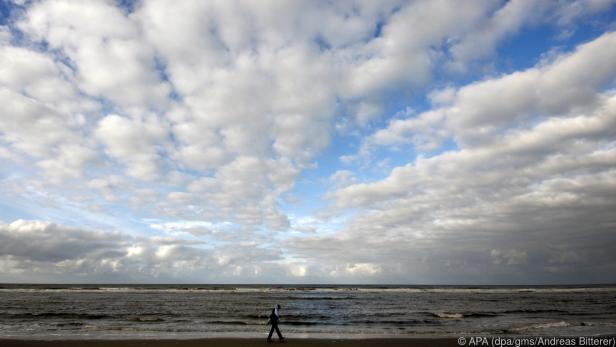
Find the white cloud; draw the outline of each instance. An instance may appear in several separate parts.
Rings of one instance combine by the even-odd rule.
[[[110,202],[118,201],[118,197],[114,191],[117,189],[122,189],[126,182],[126,180],[122,176],[113,175],[103,178],[99,178],[93,179],[87,182],[87,186],[100,192],[104,199]]]
[[[509,35],[517,31],[523,24],[536,22],[542,17],[547,15],[552,8],[552,4],[545,2],[540,2],[521,0],[507,2],[502,8],[498,8],[490,18],[465,34],[467,37],[451,47],[451,51],[454,58],[451,66],[455,68],[463,69],[466,64],[473,59],[480,58],[493,53],[497,44],[504,36]]]
[[[356,179],[355,176],[353,172],[348,170],[338,170],[328,178],[336,187],[342,187],[347,186],[353,183],[355,183]]]
[[[149,108],[164,105],[170,90],[168,85],[160,81],[156,68],[153,49],[140,38],[140,28],[109,1],[94,1],[86,3],[80,3],[68,1],[47,1],[34,4],[28,8],[24,20],[19,23],[19,27],[34,38],[47,41],[52,48],[60,49],[74,65],[78,85],[91,95],[104,97],[123,107]]]
[[[526,127],[536,120],[567,112],[583,112],[585,107],[592,107],[598,100],[597,93],[612,82],[616,73],[616,66],[613,62],[616,58],[616,33],[608,33],[589,43],[579,46],[574,53],[558,56],[551,62],[523,71],[467,85],[457,90],[453,98],[451,89],[447,91],[449,103],[446,107],[435,108],[411,118],[393,120],[388,127],[377,132],[368,140],[368,144],[386,145],[411,143],[421,151],[435,149],[444,139],[453,136],[460,146],[484,145],[508,130]],[[434,94],[437,100],[443,101],[443,99]]]
[[[45,43],[49,49],[40,52],[3,44],[3,97],[20,121],[0,124],[4,140],[16,149],[44,158],[38,165],[58,184],[70,179],[104,179],[98,175],[83,178],[84,168],[93,165],[119,175],[113,164],[119,164],[129,177],[151,182],[164,191],[170,203],[199,204],[208,217],[226,218],[251,225],[262,223],[284,230],[289,222],[277,206],[280,195],[292,189],[296,177],[330,142],[339,108],[351,110],[353,121],[362,126],[383,116],[382,97],[388,90],[413,88],[429,81],[434,67],[445,59],[435,48],[453,38],[463,43],[461,35],[489,19],[491,7],[479,2],[455,10],[445,1],[402,4],[394,1],[377,5],[349,3],[327,4],[299,2],[282,6],[277,3],[254,4],[241,2],[207,3],[189,1],[169,8],[165,1],[146,1],[128,15],[108,1],[81,3],[66,1],[44,1],[28,5],[16,20],[17,26],[31,41]],[[200,182],[203,177],[217,187],[206,196],[194,196],[195,182],[183,187],[186,181]],[[176,170],[192,172],[180,182],[160,182]],[[177,215],[177,209],[159,206],[163,210]],[[45,113],[44,122],[30,122]]]
[[[44,54],[36,51],[25,48],[2,45],[0,49],[0,101],[6,111],[0,119],[0,141],[5,143],[14,159],[25,155],[33,157],[45,175],[57,181],[81,177],[84,167],[95,157],[91,142],[83,138],[80,129],[84,124],[84,113],[92,111],[96,108],[92,102],[79,96],[77,91],[69,82],[70,77],[63,72],[63,66]]]
[[[292,276],[299,277],[305,277],[307,274],[308,270],[306,265],[302,264],[290,264],[289,267]]]
[[[576,0],[565,3],[564,6],[559,7],[557,11],[559,25],[569,26],[573,24],[575,20],[601,11],[608,10],[614,6],[615,0],[592,0],[588,1]]]
[[[573,260],[583,263],[589,256],[556,234],[554,248],[572,255],[559,260],[551,250],[541,259],[520,240],[506,247],[496,235],[482,250],[458,240],[457,232],[480,240],[476,233],[515,229],[513,220],[524,215],[530,224],[518,228],[528,233],[532,226],[573,231],[562,219],[549,224],[540,217],[531,218],[528,211],[540,206],[555,212],[580,210],[604,223],[612,223],[602,209],[612,208],[605,196],[612,192],[614,149],[614,93],[610,91],[616,74],[616,35],[610,32],[568,54],[551,55],[532,69],[472,82],[460,88],[439,83],[428,96],[432,109],[418,114],[412,105],[396,114],[386,127],[365,140],[357,155],[340,155],[348,170],[317,169],[324,185],[333,184],[333,208],[323,213],[330,216],[352,209],[359,213],[340,229],[342,216],[328,220],[291,214],[283,206],[305,170],[318,168],[315,162],[339,133],[360,135],[390,116],[389,101],[405,103],[426,90],[435,76],[447,79],[453,69],[475,79],[473,67],[494,55],[501,41],[530,26],[555,22],[561,32],[576,30],[575,22],[612,7],[611,2],[598,0],[550,3],[523,1],[495,2],[477,1],[458,6],[448,1],[402,2],[315,2],[185,1],[171,6],[164,0],[141,2],[128,14],[111,1],[76,2],[60,0],[25,3],[0,30],[0,153],[3,163],[0,190],[26,200],[53,202],[45,214],[54,218],[54,209],[95,219],[97,223],[110,217],[157,221],[143,226],[179,239],[136,238],[115,232],[107,244],[98,239],[98,234],[51,224],[2,225],[3,236],[26,249],[12,233],[21,228],[35,228],[51,250],[32,248],[40,257],[2,249],[0,265],[17,275],[34,265],[44,273],[98,273],[107,276],[170,276],[179,267],[195,278],[210,270],[229,276],[254,276],[272,272],[311,282],[337,276],[345,279],[430,278],[429,263],[448,264],[455,275],[457,264],[491,264],[491,271],[508,262],[509,251],[524,252],[527,262],[512,261],[511,268],[543,261],[562,273]],[[416,152],[433,155],[396,168],[382,181],[359,183],[351,168],[377,145],[405,149],[410,143]],[[74,254],[60,241],[47,240],[52,232],[82,240]],[[215,238],[211,250],[178,238]],[[459,148],[438,154],[441,144],[453,139]],[[431,253],[441,241],[453,254]],[[605,227],[586,231],[604,239]],[[489,250],[499,252],[500,264],[495,264]],[[384,159],[377,168],[396,162]]]
[[[373,275],[381,271],[379,266],[374,264],[368,263],[359,263],[355,264],[346,264],[340,269],[336,269],[329,273],[335,277],[349,275]]]
[[[127,174],[131,176],[145,180],[149,180],[157,178],[160,174],[160,157],[159,152],[164,148],[167,137],[167,130],[165,125],[155,116],[151,116],[141,120],[128,118],[115,115],[108,115],[99,121],[95,134],[99,141],[105,145],[105,150],[108,155],[118,160],[127,167]]]
[[[126,256],[130,258],[131,257],[137,257],[141,255],[143,253],[144,249],[142,246],[131,246],[126,249],[126,252],[127,250]]]
[[[490,255],[493,259],[494,264],[501,265],[499,264],[514,265],[523,264],[527,262],[527,253],[524,251],[519,251],[515,249],[504,251],[493,249],[490,251]]]
[[[176,221],[174,222],[152,223],[149,225],[154,229],[162,230],[171,233],[188,233],[197,236],[202,236],[225,231],[233,229],[234,225],[228,222],[217,223],[206,221]]]
[[[612,229],[614,200],[607,197],[616,191],[615,153],[616,98],[614,90],[603,90],[616,76],[614,34],[610,33],[580,47],[572,54],[559,57],[549,64],[459,88],[450,106],[430,110],[410,119],[393,121],[387,129],[377,132],[371,141],[384,144],[415,140],[426,130],[445,128],[450,130],[443,138],[454,135],[459,147],[427,158],[421,156],[409,164],[394,168],[386,179],[368,183],[358,183],[338,189],[331,194],[335,206],[363,211],[354,216],[339,235],[306,239],[294,245],[303,254],[322,254],[321,244],[345,248],[345,252],[336,254],[338,261],[352,261],[368,253],[371,260],[391,269],[413,263],[415,267],[400,271],[400,277],[411,274],[423,278],[430,278],[429,270],[457,278],[435,261],[450,259],[449,264],[465,264],[460,270],[470,280],[481,280],[480,271],[507,281],[502,265],[523,267],[526,278],[552,280],[550,273],[591,281],[593,277],[583,273],[616,266],[616,261],[605,248],[605,244],[614,244]],[[554,260],[560,251],[575,255],[575,266],[561,266],[555,271]],[[493,267],[486,266],[487,257],[492,258]],[[429,121],[437,113],[436,126]]]
[[[604,10],[608,9],[614,5],[614,0],[551,2],[546,2],[527,0],[508,1],[504,6],[495,10],[491,16],[467,32],[463,34],[461,40],[452,45],[451,50],[453,58],[449,67],[463,71],[472,60],[482,58],[493,54],[500,41],[518,31],[525,26],[535,26],[544,24],[548,22],[554,22],[558,24],[564,35],[569,35],[573,29],[573,23],[580,18]]]

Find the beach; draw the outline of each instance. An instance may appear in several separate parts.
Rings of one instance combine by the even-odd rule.
[[[282,344],[279,342],[267,343],[265,339],[247,338],[214,338],[210,339],[170,340],[50,340],[0,340],[0,346],[7,347],[145,347],[212,347],[216,346],[233,347],[269,346]],[[441,347],[458,346],[455,338],[375,338],[373,339],[289,339],[284,342],[284,346],[305,347],[323,347],[328,346],[345,347],[349,346],[366,347],[380,346],[393,347],[401,346],[418,347],[428,346]]]

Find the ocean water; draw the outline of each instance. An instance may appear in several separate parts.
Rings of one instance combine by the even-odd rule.
[[[277,303],[281,305],[281,331],[289,337],[409,337],[420,336],[499,335],[552,336],[613,334],[616,330],[616,286],[570,287],[514,287],[492,286],[488,287],[432,286],[312,286],[156,285],[122,286],[103,285],[0,285],[0,338],[80,339],[85,338],[192,338],[233,336],[246,337],[264,337],[270,329],[265,325],[272,306]]]

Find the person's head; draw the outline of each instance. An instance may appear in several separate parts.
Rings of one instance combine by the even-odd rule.
[[[280,310],[281,308],[282,307],[278,304],[276,304],[276,308]]]

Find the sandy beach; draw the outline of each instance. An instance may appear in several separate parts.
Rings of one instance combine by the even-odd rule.
[[[51,341],[37,340],[10,340],[0,339],[0,346],[7,347],[126,347],[212,347],[216,346],[229,347],[269,346],[282,344],[278,342],[268,343],[264,339],[222,338],[213,338],[211,339],[171,340],[55,340]],[[360,347],[393,346],[407,346],[416,347],[431,346],[440,347],[459,346],[454,338],[398,338],[388,339],[376,338],[374,339],[289,339],[284,342],[284,346],[309,347],[318,347],[333,346],[340,347],[355,346]]]

